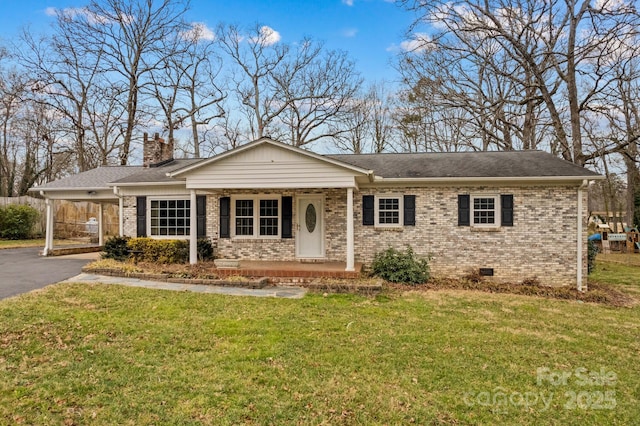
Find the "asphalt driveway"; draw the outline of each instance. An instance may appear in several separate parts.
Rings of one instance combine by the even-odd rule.
[[[23,248],[21,249],[6,249],[0,250],[0,299],[31,291],[69,278],[79,274],[83,266],[92,260],[89,258],[77,258],[81,256],[42,257],[38,255],[40,248]]]

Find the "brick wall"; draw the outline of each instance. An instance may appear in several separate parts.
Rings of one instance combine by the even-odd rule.
[[[473,269],[493,267],[496,280],[520,281],[526,278],[536,277],[544,284],[558,286],[576,286],[576,231],[577,188],[569,186],[507,187],[497,189],[493,187],[439,187],[396,188],[390,189],[370,188],[354,191],[355,255],[357,262],[370,263],[375,253],[390,247],[401,249],[410,244],[418,255],[431,257],[431,269],[434,276],[461,276]],[[326,189],[303,191],[231,191],[207,195],[207,234],[214,242],[217,257],[225,258],[263,260],[296,260],[295,240],[297,227],[296,196],[303,194],[320,194],[324,195],[325,243],[326,259],[330,261],[346,261],[346,189]],[[293,239],[219,239],[219,197],[241,194],[260,194],[272,193],[293,196]],[[457,226],[457,194],[514,194],[514,226],[489,231]],[[377,194],[410,194],[416,196],[416,226],[388,229],[362,225],[362,195]],[[135,236],[135,197],[125,197],[125,235]],[[583,276],[586,277],[586,245],[587,231],[584,225]],[[584,190],[582,218],[586,218],[587,194]]]
[[[376,190],[363,190],[355,200],[355,244],[356,260],[367,263],[371,261],[375,252],[390,247],[402,249],[409,243],[417,254],[431,257],[430,265],[434,276],[461,276],[479,268],[493,268],[495,280],[516,281],[536,277],[544,284],[553,286],[576,285],[577,224],[576,220],[577,200],[577,187],[516,187],[500,188],[476,187],[454,187],[404,188],[403,193],[416,195],[416,226],[389,230],[362,225],[362,194],[375,194]],[[514,227],[501,227],[496,230],[481,230],[477,228],[457,226],[457,195],[468,194],[514,194]],[[586,226],[583,237],[584,245],[584,275],[586,278]],[[581,216],[586,217],[586,193]]]

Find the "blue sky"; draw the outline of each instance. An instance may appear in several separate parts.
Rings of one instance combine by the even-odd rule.
[[[202,22],[213,29],[218,23],[237,24],[243,26],[258,23],[269,26],[279,33],[283,42],[295,42],[306,36],[325,41],[328,48],[346,50],[367,81],[382,80],[393,82],[397,77],[391,65],[395,55],[405,39],[404,33],[412,19],[412,13],[403,10],[388,0],[193,0],[187,18],[195,22]],[[0,0],[0,36],[5,42],[16,36],[24,25],[36,30],[40,28],[45,31],[54,19],[46,14],[47,8],[58,8],[81,7],[88,2],[80,0]]]

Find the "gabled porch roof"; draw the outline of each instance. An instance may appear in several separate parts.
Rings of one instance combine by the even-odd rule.
[[[170,172],[166,175],[172,178],[183,179],[187,189],[244,189],[267,188],[356,188],[360,184],[374,181],[373,171],[325,156],[320,155],[266,138],[264,138],[243,146]]]

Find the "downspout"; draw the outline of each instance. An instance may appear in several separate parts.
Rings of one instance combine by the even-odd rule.
[[[120,196],[119,190],[117,186],[113,186],[113,192],[116,197],[118,197],[119,211],[118,217],[119,233],[119,237],[123,237],[123,217],[124,213],[123,198],[121,194]]]
[[[577,290],[582,292],[582,291],[586,290],[582,284],[583,276],[583,212],[583,190],[587,188],[588,184],[588,180],[583,180],[577,191],[578,200],[577,201],[577,208],[578,212],[577,217]]]

